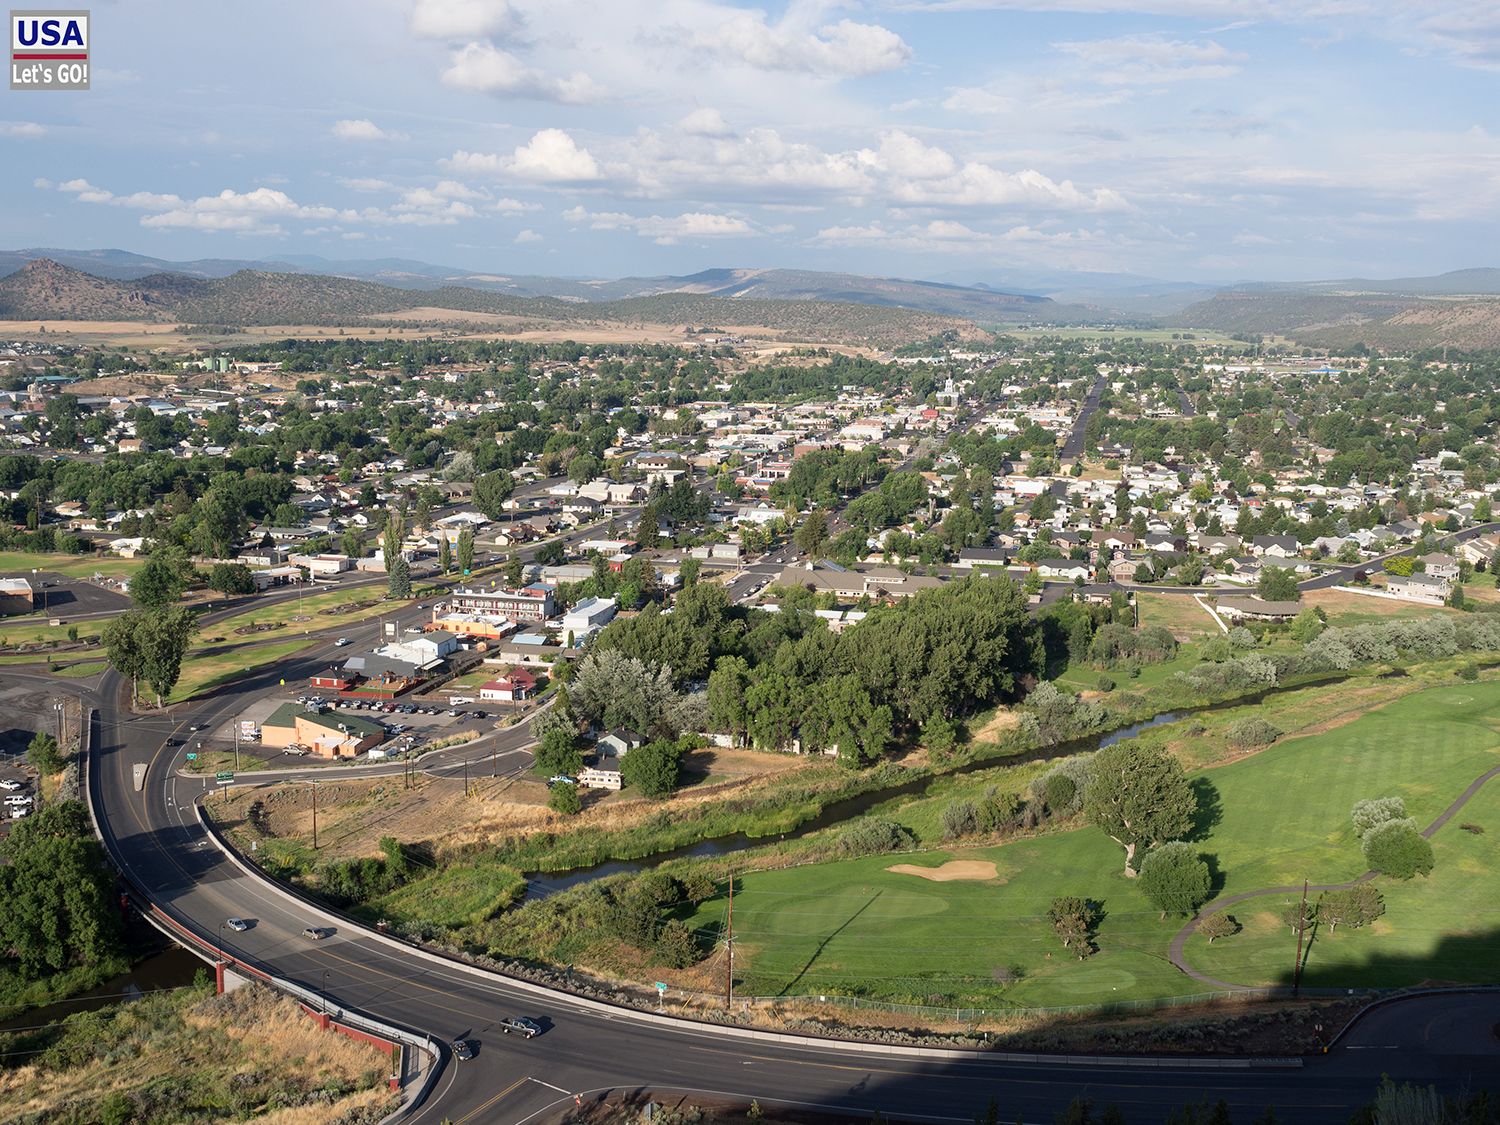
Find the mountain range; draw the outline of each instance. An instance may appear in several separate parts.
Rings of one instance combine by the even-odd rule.
[[[952,331],[973,339],[979,327],[1115,323],[1208,329],[1241,334],[1286,336],[1313,345],[1500,347],[1500,268],[1463,269],[1435,276],[1377,280],[1357,278],[1304,282],[1177,282],[1132,274],[1037,270],[972,281],[904,279],[791,269],[715,268],[688,275],[594,279],[487,273],[407,259],[335,260],[295,254],[276,260],[201,259],[174,262],[122,250],[34,249],[0,251],[0,319],[149,320],[222,325],[347,323],[419,309],[519,318],[534,323],[681,323],[763,327],[830,342],[860,335],[876,343]]]

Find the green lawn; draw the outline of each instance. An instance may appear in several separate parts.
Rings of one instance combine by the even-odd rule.
[[[745,875],[736,886],[735,930],[746,995],[805,995],[829,990],[902,1002],[965,1006],[1060,1007],[1183,995],[1206,990],[1168,964],[1165,953],[1181,919],[1159,920],[1134,884],[1122,877],[1122,851],[1094,828],[1081,829],[995,847],[894,858],[885,856]],[[1219,810],[1199,842],[1222,875],[1222,894],[1274,885],[1347,880],[1365,868],[1347,821],[1350,807],[1361,798],[1401,794],[1418,822],[1428,823],[1474,779],[1500,761],[1500,682],[1491,681],[1418,691],[1327,732],[1288,740],[1234,764],[1193,774]],[[1384,926],[1405,927],[1409,940],[1382,953],[1419,953],[1453,927],[1488,932],[1485,957],[1474,955],[1472,974],[1493,973],[1500,895],[1492,835],[1471,837],[1453,825],[1443,831],[1451,882],[1444,883],[1442,860],[1433,881],[1396,888]],[[1059,894],[1098,900],[1105,912],[1095,956],[1080,964],[1061,947],[1044,915]],[[935,867],[951,858],[994,862],[995,880],[934,882],[885,870],[899,861]],[[1260,948],[1281,950],[1272,926],[1201,948],[1204,958],[1255,958]],[[935,798],[894,814],[932,841],[943,801]],[[706,943],[719,934],[727,904],[722,896],[700,907],[689,919]],[[1018,792],[1031,771],[1025,768],[955,781],[953,791],[992,782],[1004,791]],[[1432,974],[1421,963],[1390,967],[1385,976],[1415,982]],[[1429,900],[1450,892],[1461,897],[1435,914]],[[1213,716],[1225,722],[1258,712],[1249,706]],[[1453,939],[1443,948],[1474,953],[1471,939]],[[1225,964],[1223,978],[1239,982],[1238,965]],[[1381,926],[1350,941],[1378,942]],[[1318,700],[1316,691],[1300,699],[1304,709]],[[996,978],[1007,970],[1019,977],[1010,984]],[[1339,964],[1329,961],[1328,980],[1338,976]]]
[[[452,867],[413,881],[371,902],[361,909],[362,915],[374,920],[397,922],[408,920],[454,928],[481,922],[512,903],[525,891],[525,881],[519,870],[504,864],[486,862]]]
[[[1398,987],[1420,982],[1493,983],[1500,954],[1500,886],[1500,781],[1492,781],[1471,799],[1462,812],[1433,838],[1436,866],[1431,876],[1405,881],[1381,878],[1375,881],[1385,900],[1386,916],[1360,930],[1315,928],[1305,964],[1304,981],[1309,987]],[[1293,896],[1277,895],[1248,901],[1230,912],[1243,927],[1243,932],[1210,944],[1198,936],[1191,938],[1186,953],[1191,965],[1219,979],[1250,984],[1274,984],[1286,981],[1295,955],[1295,937],[1279,919],[1281,909],[1293,901]],[[1462,830],[1464,822],[1483,827],[1481,835]]]
[[[277,643],[265,643],[258,638],[244,644],[215,646],[192,651],[183,664],[181,677],[167,702],[180,702],[250,672],[274,663],[309,645],[309,639],[300,635],[293,639]]]
[[[8,552],[0,551],[0,576],[29,576],[33,569],[41,571],[86,578],[98,573],[113,577],[129,576],[144,564],[144,558],[127,559],[114,556],[76,555],[48,553]]]
[[[1074,691],[1098,691],[1100,676],[1109,676],[1120,690],[1134,691],[1152,687],[1169,679],[1179,671],[1187,671],[1200,663],[1196,645],[1189,643],[1180,645],[1176,656],[1171,660],[1156,664],[1141,665],[1139,677],[1132,678],[1121,669],[1099,669],[1087,664],[1072,664],[1055,681],[1060,689]]]
[[[98,636],[107,622],[99,618],[74,624],[47,625],[48,618],[37,616],[9,619],[0,626],[0,644],[8,645],[38,642],[68,642],[70,629],[76,630],[80,640]]]
[[[280,624],[298,631],[328,629],[344,623],[352,623],[407,607],[408,602],[382,602],[384,588],[378,585],[366,585],[282,600],[252,608],[221,621],[214,626],[215,632],[228,635],[241,626],[257,624]],[[343,606],[351,603],[374,600],[380,604],[346,614],[320,614],[319,610]],[[305,616],[311,620],[292,623],[293,619]]]

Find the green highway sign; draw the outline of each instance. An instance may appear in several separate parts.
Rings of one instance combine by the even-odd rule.
[[[198,757],[197,753],[193,752],[188,752],[185,756],[187,761],[196,761]]]
[[[221,771],[216,774],[216,781],[220,783],[228,783],[233,782],[235,776],[233,772],[227,771]]]

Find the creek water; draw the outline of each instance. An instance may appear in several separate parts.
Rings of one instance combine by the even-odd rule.
[[[208,968],[203,960],[179,947],[170,946],[141,960],[128,971],[104,982],[95,988],[64,1000],[29,1010],[0,1023],[0,1031],[10,1031],[53,1024],[79,1011],[95,1010],[138,998],[150,992],[179,988],[191,984],[197,972]]]
[[[641,873],[671,860],[692,857],[720,856],[782,840],[796,839],[863,814],[893,798],[920,795],[945,778],[980,771],[1097,750],[1136,736],[1140,732],[1197,714],[1259,702],[1265,692],[1223,703],[1165,712],[1115,730],[1058,743],[1009,757],[980,759],[943,774],[920,777],[903,784],[866,793],[831,803],[821,813],[782,835],[755,837],[737,833],[708,839],[635,859],[614,860],[558,872],[527,873],[527,888],[521,902],[539,900],[598,879],[615,875]]]

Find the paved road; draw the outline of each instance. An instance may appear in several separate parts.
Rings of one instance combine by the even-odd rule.
[[[1130,1121],[1159,1120],[1171,1109],[1204,1096],[1224,1097],[1245,1120],[1274,1103],[1283,1122],[1339,1121],[1368,1098],[1380,1074],[1448,1083],[1477,1078],[1485,1070],[1446,1057],[1341,1051],[1296,1070],[1207,1070],[1176,1064],[1145,1070],[1121,1063],[1086,1068],[1064,1062],[1010,1062],[990,1057],[890,1056],[873,1049],[796,1046],[772,1037],[738,1040],[702,1024],[641,1022],[626,1012],[600,1013],[563,994],[539,995],[524,986],[455,965],[435,964],[336,918],[333,937],[314,944],[299,937],[305,925],[326,920],[315,910],[229,862],[204,838],[192,805],[203,786],[174,775],[160,718],[131,716],[120,707],[120,683],[111,673],[97,691],[82,690],[99,711],[91,776],[108,845],[134,886],[180,923],[213,942],[231,913],[254,921],[247,934],[223,933],[223,942],[233,957],[329,995],[336,1003],[447,1039],[463,1035],[479,1041],[479,1057],[469,1064],[449,1064],[440,1075],[436,1098],[413,1116],[416,1122],[513,1122],[609,1091],[679,1091],[910,1117],[927,1121],[969,1121],[994,1095],[1006,1120],[1046,1121],[1078,1093],[1121,1105]],[[178,734],[191,722],[218,723],[276,681],[276,673],[265,673],[171,716]],[[544,1021],[547,1033],[529,1042],[498,1034],[495,1021],[519,1013]],[[130,766],[149,763],[145,792],[132,791]],[[317,665],[316,651],[290,670]]]
[[[1077,459],[1082,453],[1085,444],[1088,422],[1097,410],[1106,382],[1105,377],[1101,374],[1096,377],[1060,453],[1060,460],[1066,463]]]

